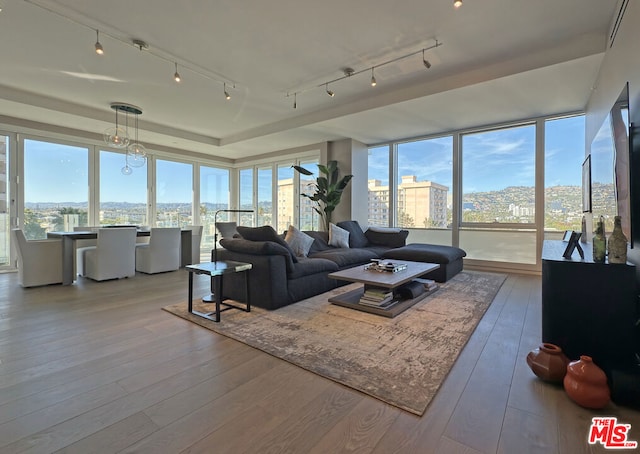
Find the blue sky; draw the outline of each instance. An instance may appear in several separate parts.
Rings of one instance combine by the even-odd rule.
[[[463,139],[463,181],[465,192],[499,190],[508,186],[520,185],[533,186],[534,168],[535,130],[533,126],[525,126],[466,135]],[[584,117],[580,116],[547,122],[545,143],[546,155],[545,179],[547,186],[560,184],[581,186],[581,166],[584,159]],[[445,137],[404,143],[398,145],[398,175],[416,175],[418,181],[429,180],[452,187],[452,137]],[[372,148],[369,157],[369,179],[380,179],[384,185],[388,184],[388,147]]]
[[[498,190],[511,185],[533,185],[533,169],[534,129],[531,125],[467,135],[463,139],[463,178],[464,192]],[[25,140],[25,202],[86,202],[88,197],[88,154],[86,148]],[[581,166],[584,159],[584,116],[546,122],[546,161],[545,178],[547,186],[557,184],[581,185]],[[399,175],[416,175],[418,180],[431,180],[452,188],[452,137],[443,137],[435,139],[403,143],[398,146],[398,163]],[[126,176],[119,171],[124,164],[124,154],[101,152],[102,173],[108,176],[101,185],[101,200],[146,203],[146,167],[134,169],[132,175]],[[157,195],[160,202],[189,202],[192,196],[192,167],[187,164],[157,160]],[[201,175],[202,200],[210,203],[227,202],[228,172],[222,169],[204,168]],[[607,132],[603,130],[594,148],[593,163],[594,181],[611,181],[610,168],[611,157],[600,143],[606,143]],[[369,157],[369,179],[379,178],[384,184],[388,184],[388,155],[386,147],[371,150]],[[258,188],[262,201],[271,192],[270,167],[258,173]],[[278,168],[278,178],[288,178],[294,175],[289,165]],[[305,168],[317,172],[316,164],[308,164]],[[246,192],[241,197],[250,197]]]

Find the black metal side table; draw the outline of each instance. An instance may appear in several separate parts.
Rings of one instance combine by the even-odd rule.
[[[185,267],[189,273],[188,304],[188,311],[193,314],[215,322],[220,322],[220,313],[227,310],[234,309],[243,310],[250,313],[249,284],[249,275],[248,271],[252,268],[252,264],[248,263],[232,261],[217,261],[188,265]],[[201,312],[193,310],[193,273],[209,275],[212,278],[214,291],[213,298],[215,305],[215,310],[211,312]],[[223,276],[227,274],[243,272],[245,276],[246,292],[247,301],[245,307],[242,307],[223,302]]]

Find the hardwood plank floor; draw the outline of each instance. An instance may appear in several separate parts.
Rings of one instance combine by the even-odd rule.
[[[418,417],[164,312],[161,307],[186,299],[187,272],[182,271],[101,283],[81,279],[76,285],[21,289],[14,273],[0,274],[0,453],[212,453],[418,453],[554,453],[607,452],[602,446],[586,444],[591,417],[599,415],[614,416],[631,426],[630,440],[640,440],[640,412],[613,404],[601,411],[589,411],[571,403],[561,387],[546,384],[535,378],[524,361],[527,353],[541,342],[541,278],[534,276],[509,276],[423,417]],[[195,276],[196,294],[207,294],[209,284],[205,276]]]

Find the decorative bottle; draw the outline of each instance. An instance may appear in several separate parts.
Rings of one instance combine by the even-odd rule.
[[[593,247],[593,261],[598,263],[602,263],[605,261],[606,253],[606,238],[604,228],[604,219],[601,215],[597,223],[596,230],[592,243]]]
[[[627,258],[627,239],[622,231],[621,222],[621,216],[615,216],[614,221],[614,228],[608,242],[608,262],[614,264],[626,264]]]
[[[567,367],[570,361],[559,346],[549,343],[542,343],[539,347],[529,352],[526,358],[527,363],[535,375],[545,381],[562,383],[565,375]]]

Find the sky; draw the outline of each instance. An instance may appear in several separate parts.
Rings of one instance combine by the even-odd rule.
[[[531,125],[463,135],[463,191],[468,192],[499,190],[508,186],[533,186],[535,129]],[[29,140],[25,140],[25,202],[86,202],[88,198],[88,148]],[[546,185],[581,185],[581,169],[584,158],[584,116],[547,121],[545,147],[546,152],[545,175]],[[452,188],[452,136],[398,144],[398,175],[415,175],[418,181],[430,180]],[[125,160],[123,154],[102,151],[100,155],[101,165],[101,200],[106,201],[125,201],[133,203],[146,203],[146,167],[133,169],[132,175],[125,176],[120,172]],[[192,165],[162,160],[157,160],[157,197],[159,202],[189,202],[192,197]],[[229,174],[227,170],[203,167],[201,173],[202,202],[225,203],[228,199]],[[611,181],[611,157],[601,143],[606,143],[607,131],[605,127],[594,143],[592,161],[593,181]],[[370,148],[369,159],[369,179],[380,179],[384,185],[388,183],[388,147]],[[259,199],[264,200],[272,188],[271,167],[258,171],[258,185]],[[249,184],[250,172],[245,172],[241,178],[241,197],[244,202],[250,197]],[[295,172],[289,165],[278,167],[278,178],[291,178]],[[312,163],[304,166],[317,174],[317,166]]]
[[[462,140],[463,185],[464,192],[481,192],[499,190],[509,186],[533,186],[535,165],[535,127],[529,125],[465,135]],[[581,169],[584,158],[584,116],[579,116],[546,122],[545,141],[545,179],[547,187],[559,184],[581,186]],[[449,136],[440,138],[402,143],[398,144],[398,176],[415,175],[418,181],[433,181],[452,188],[452,158],[453,138]],[[369,179],[380,179],[383,185],[388,184],[388,147],[384,146],[370,149],[369,162]]]

